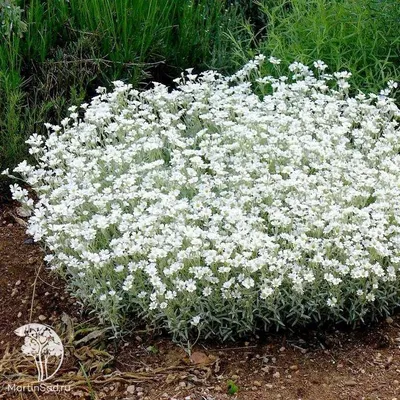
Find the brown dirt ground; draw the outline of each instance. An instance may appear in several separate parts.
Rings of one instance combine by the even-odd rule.
[[[48,271],[43,263],[43,253],[38,245],[27,242],[22,221],[15,218],[15,208],[9,204],[0,207],[0,399],[134,399],[157,400],[165,399],[216,400],[228,399],[249,400],[279,399],[286,400],[323,400],[400,399],[400,316],[394,316],[371,327],[362,327],[355,330],[304,331],[296,334],[277,334],[224,345],[208,342],[195,345],[191,360],[182,349],[164,337],[156,336],[147,330],[132,332],[118,341],[107,339],[103,331],[96,328],[96,321],[87,314],[65,290],[64,281]],[[15,392],[7,390],[6,383],[21,382],[21,371],[30,374],[28,363],[20,354],[21,341],[12,331],[27,322],[48,323],[63,337],[66,350],[66,358],[58,375],[51,384],[71,385],[71,391],[54,394]],[[230,378],[240,389],[233,396],[227,393]],[[83,375],[81,364],[86,369]]]

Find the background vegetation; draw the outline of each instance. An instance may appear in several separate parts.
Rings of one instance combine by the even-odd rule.
[[[333,70],[348,69],[353,73],[353,82],[357,88],[367,91],[378,91],[389,79],[400,80],[400,8],[397,0],[151,0],[0,0],[0,168],[12,167],[26,155],[25,138],[34,132],[43,133],[43,122],[57,122],[63,118],[69,105],[80,102],[90,97],[98,85],[108,86],[112,80],[119,79],[132,82],[138,87],[145,87],[153,79],[169,84],[184,68],[193,67],[197,70],[212,68],[229,73],[259,51],[282,59],[282,74],[286,71],[287,65],[294,60],[310,63],[317,59],[323,59]]]

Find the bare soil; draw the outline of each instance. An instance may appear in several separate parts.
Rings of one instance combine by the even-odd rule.
[[[254,337],[246,341],[224,344],[209,342],[197,344],[192,350],[191,357],[180,347],[166,338],[145,330],[133,332],[117,340],[110,339],[108,333],[103,331],[96,320],[82,308],[65,290],[65,282],[47,269],[43,261],[43,252],[25,233],[24,221],[16,217],[14,204],[2,204],[0,211],[0,399],[134,399],[157,400],[163,399],[220,400],[224,399],[263,400],[275,399],[290,400],[345,400],[400,399],[400,317],[396,315],[370,327],[360,327],[355,330],[346,329],[314,330]],[[52,325],[62,338],[66,349],[66,360],[54,381],[46,384],[70,385],[69,390],[47,395],[42,391],[32,393],[8,389],[7,385],[17,382],[20,386],[34,369],[30,370],[29,360],[19,352],[23,341],[12,332],[29,321]]]

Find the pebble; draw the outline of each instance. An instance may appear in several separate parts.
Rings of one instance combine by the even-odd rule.
[[[398,380],[394,380],[393,383],[394,385],[398,385],[399,383],[399,381]]]
[[[276,372],[272,375],[274,377],[272,378],[279,379],[280,378],[280,374],[278,371]]]
[[[231,379],[234,381],[239,379],[239,376],[237,375],[233,375],[232,374]]]
[[[292,365],[292,367],[291,365],[289,369],[293,371],[297,371],[298,370],[298,366],[296,365]]]
[[[138,392],[137,395],[139,397],[141,397],[145,394],[142,392]]]
[[[268,389],[272,389],[273,387],[273,385],[269,383],[264,386]]]
[[[353,380],[349,380],[347,381],[346,381],[343,383],[347,386],[356,386],[357,384],[357,382]]]
[[[15,283],[15,286],[19,286],[21,284],[21,280],[17,280]]]
[[[221,392],[224,390],[219,386],[215,386],[214,390],[217,392]]]
[[[260,381],[256,380],[254,382],[253,380],[253,385],[257,387],[261,387],[262,385],[262,383]]]
[[[136,390],[136,387],[134,385],[130,385],[126,388],[126,392],[130,394],[134,394]]]
[[[37,318],[41,321],[45,321],[47,318],[45,315],[41,315]]]
[[[184,381],[180,381],[182,382],[179,382],[179,386],[185,388],[186,387],[186,383]]]
[[[287,349],[286,348],[282,346],[279,351],[282,352],[283,352]]]
[[[390,316],[386,318],[386,322],[389,324],[392,324],[394,322],[393,318],[391,318]]]
[[[22,312],[19,312],[17,315],[18,319],[19,318],[22,316]]]

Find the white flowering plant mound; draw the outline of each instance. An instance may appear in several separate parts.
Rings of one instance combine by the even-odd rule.
[[[20,186],[12,185],[13,196],[32,211],[28,230],[35,240],[44,243],[48,253],[46,260],[52,268],[65,274],[75,295],[97,311],[104,320],[118,326],[134,321],[144,321],[166,330],[182,341],[194,336],[227,339],[257,330],[322,321],[363,321],[390,313],[400,302],[400,153],[399,110],[388,92],[397,85],[393,82],[379,95],[349,95],[348,72],[326,74],[326,64],[318,60],[312,69],[296,62],[290,66],[293,76],[260,76],[259,65],[269,61],[259,55],[233,76],[224,77],[210,70],[197,76],[189,70],[179,78],[175,90],[156,83],[152,89],[140,92],[121,82],[116,82],[112,93],[100,88],[91,103],[69,109],[72,113],[58,126],[48,125],[48,138],[34,135],[29,139],[30,151],[38,160],[34,167],[23,161],[15,170],[37,193],[39,200],[35,205]],[[279,64],[279,60],[270,57],[269,63]]]

